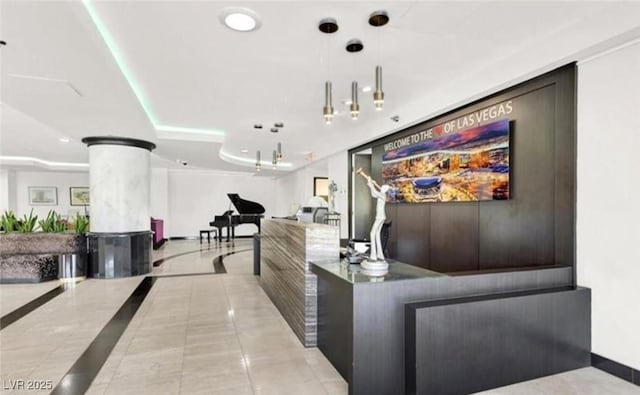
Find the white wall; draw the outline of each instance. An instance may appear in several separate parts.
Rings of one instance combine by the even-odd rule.
[[[578,284],[592,288],[592,352],[640,370],[640,232],[637,227],[640,222],[640,176],[639,172],[640,146],[640,42],[636,44],[602,56],[579,65],[578,92],[578,178],[577,201],[577,264]]]
[[[304,206],[313,195],[313,181],[314,177],[328,177],[328,161],[325,159],[313,163],[305,167],[282,176],[276,178],[276,212],[275,216],[284,216],[291,215],[292,206]]]
[[[77,212],[84,213],[84,206],[70,206],[70,187],[89,187],[89,174],[86,172],[46,172],[24,171],[15,171],[15,212],[18,217],[28,213],[33,209],[33,213],[38,215],[40,219],[45,217],[50,210],[54,210],[64,216],[73,216]],[[55,206],[30,206],[29,201],[28,186],[52,186],[57,188],[57,196],[58,204]]]
[[[169,234],[171,223],[171,219],[169,216],[169,202],[168,198],[169,194],[169,178],[168,169],[158,168],[151,168],[150,193],[150,216],[154,218],[162,219],[164,228],[163,229],[165,237]]]
[[[177,237],[198,236],[200,229],[210,229],[208,223],[213,220],[215,215],[220,215],[229,208],[230,202],[226,193],[238,193],[241,198],[262,204],[266,209],[265,218],[276,215],[276,182],[272,177],[266,177],[222,174],[214,171],[206,171],[168,170],[168,186],[169,226],[165,233],[169,237]],[[251,235],[257,231],[256,226],[249,224],[236,227],[236,235]]]
[[[9,198],[10,194],[9,181],[9,170],[5,169],[0,169],[0,213],[3,213],[7,210],[9,210]]]

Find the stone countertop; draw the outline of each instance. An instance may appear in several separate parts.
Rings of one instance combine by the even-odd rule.
[[[267,221],[271,221],[280,223],[285,224],[289,226],[293,226],[305,228],[315,228],[336,227],[331,225],[316,223],[311,223],[301,222],[293,220],[277,218],[273,218],[271,219],[262,219],[262,223]]]
[[[437,272],[410,265],[400,262],[388,259],[389,267],[387,272],[378,274],[365,271],[359,264],[348,264],[346,260],[326,260],[312,261],[311,264],[316,267],[352,284],[361,283],[365,284],[370,283],[390,282],[421,279],[428,278],[444,278],[448,277],[447,275]]]

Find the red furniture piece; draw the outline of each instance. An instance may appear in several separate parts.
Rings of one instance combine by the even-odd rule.
[[[163,230],[164,223],[162,219],[157,219],[151,218],[151,229],[153,233],[153,250],[160,248],[166,240],[164,237],[164,228]]]

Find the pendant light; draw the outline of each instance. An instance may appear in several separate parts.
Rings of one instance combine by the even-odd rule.
[[[351,98],[350,111],[352,120],[357,120],[359,115],[358,92],[358,83],[354,80],[351,85]],[[345,48],[347,52],[354,54],[360,52],[364,47],[362,41],[356,38],[355,38],[348,41]],[[358,59],[354,57],[354,70],[355,68],[355,60]]]
[[[323,114],[324,120],[326,124],[331,124],[334,114],[334,110],[332,104],[332,87],[331,83],[328,79],[325,83],[325,104],[323,108]],[[321,32],[327,34],[328,36],[334,33],[338,30],[338,26],[337,21],[333,18],[324,18],[319,22],[318,28]],[[329,58],[330,54],[329,41],[329,36],[327,39],[327,69],[329,77],[330,75],[330,62]]]
[[[277,156],[277,151],[275,150],[273,150],[272,157],[272,164],[274,167],[274,168],[276,167],[278,163]]]
[[[384,100],[384,93],[382,89],[382,67],[378,65],[375,69],[375,90],[373,94],[374,103],[377,111],[381,111],[383,106]],[[386,25],[389,21],[389,17],[386,11],[382,10],[378,10],[371,14],[368,21],[371,26],[376,27],[381,27]],[[381,49],[378,49],[379,54]]]
[[[350,109],[352,120],[357,120],[359,115],[358,93],[358,85],[357,81],[353,81],[351,87],[351,101]]]
[[[277,145],[277,162],[279,163],[283,158],[282,150],[282,146],[280,142],[278,142]]]
[[[375,107],[377,111],[381,111],[383,106],[384,100],[384,93],[382,89],[382,67],[378,65],[375,69],[375,90],[373,94],[374,101]]]
[[[332,106],[332,85],[330,81],[325,81],[325,105],[323,108],[323,113],[324,119],[326,124],[331,124],[334,114],[334,110]]]
[[[260,154],[260,150],[259,150],[257,151],[256,152],[256,171],[258,171],[258,173],[261,169],[261,162],[260,164],[261,159]]]

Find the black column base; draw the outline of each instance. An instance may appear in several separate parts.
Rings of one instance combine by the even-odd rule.
[[[98,278],[118,278],[135,276],[149,273],[151,269],[151,258],[152,232],[148,231],[140,232],[106,233],[88,233],[89,247],[89,263],[87,273],[89,277]]]

